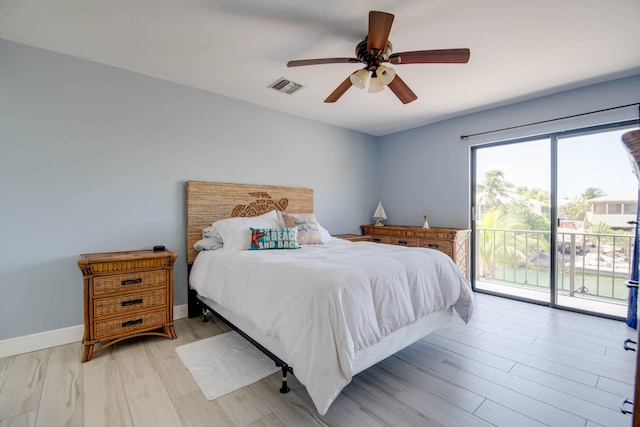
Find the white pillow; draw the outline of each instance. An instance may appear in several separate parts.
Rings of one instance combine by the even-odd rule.
[[[212,239],[217,241],[222,245],[223,240],[215,226],[209,226],[211,227],[204,228],[202,231],[202,239]]]
[[[234,217],[216,221],[213,225],[217,230],[222,238],[223,242],[223,250],[247,250],[250,248],[251,238],[250,228],[285,228],[283,223],[274,209],[262,215],[254,217]]]
[[[321,240],[323,244],[340,239],[336,238],[332,236],[331,235],[328,230],[323,227],[319,222],[318,224],[319,232]]]
[[[196,242],[193,247],[197,252],[205,250],[215,250],[219,249],[223,247],[222,240],[211,238],[205,238]]]

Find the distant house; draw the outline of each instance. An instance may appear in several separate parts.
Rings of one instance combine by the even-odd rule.
[[[631,229],[635,226],[627,222],[636,220],[638,205],[638,194],[635,190],[591,199],[589,199],[590,209],[587,213],[587,221],[593,224],[604,223],[615,229]]]

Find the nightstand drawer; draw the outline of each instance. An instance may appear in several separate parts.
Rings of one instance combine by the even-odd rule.
[[[94,322],[94,338],[99,340],[105,338],[125,334],[139,330],[161,326],[167,322],[167,311],[165,307],[149,312],[139,313],[108,320]]]
[[[157,289],[152,291],[135,293],[130,293],[113,297],[96,299],[94,301],[93,314],[94,318],[125,314],[129,312],[156,306],[163,306],[167,304],[167,293],[166,289]]]
[[[417,246],[426,248],[435,249],[450,255],[452,252],[452,242],[448,241],[438,240],[432,240],[428,239],[418,238],[417,241]]]
[[[167,275],[164,269],[151,271],[134,272],[126,274],[110,275],[95,277],[93,284],[93,294],[97,296],[114,292],[138,290],[144,288],[167,285]]]

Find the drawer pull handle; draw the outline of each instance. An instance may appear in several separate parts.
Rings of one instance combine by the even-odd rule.
[[[408,242],[403,240],[399,240],[398,243],[399,244],[403,245],[407,245],[408,243]]]
[[[142,278],[138,278],[134,279],[122,280],[121,284],[123,286],[135,284],[142,283]]]
[[[626,339],[623,346],[624,350],[631,351],[636,351],[636,349],[628,345],[631,344],[637,344],[637,342],[632,340],[633,339]]]
[[[620,404],[620,412],[626,415],[634,413],[633,412],[632,410],[625,409],[625,405],[631,405],[633,408],[634,402],[629,400],[625,398],[625,399],[622,400]]]
[[[376,242],[380,242],[382,240],[379,238],[372,238],[372,241]]]
[[[440,246],[437,244],[429,243],[427,246],[430,248],[437,248]]]
[[[122,323],[122,327],[127,327],[132,326],[137,324],[141,324],[143,322],[142,318],[139,319],[127,321]]]
[[[140,304],[144,303],[142,298],[138,298],[140,299],[136,299],[124,301],[121,302],[121,306],[125,307],[128,306]]]

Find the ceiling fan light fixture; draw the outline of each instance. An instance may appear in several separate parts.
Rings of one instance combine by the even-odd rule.
[[[385,66],[381,65],[376,68],[376,73],[381,84],[385,86],[392,82],[396,75],[395,70],[392,68]]]
[[[383,90],[385,86],[383,84],[380,77],[378,77],[374,74],[372,76],[370,80],[368,92],[370,93],[374,93],[379,92]]]
[[[367,69],[363,68],[351,74],[350,79],[351,83],[356,87],[360,89],[364,89],[369,76],[369,73]]]
[[[323,64],[358,63],[365,64],[365,68],[352,73],[325,99],[325,103],[335,103],[352,85],[372,93],[383,91],[386,85],[404,105],[416,100],[417,96],[393,69],[381,64],[388,63],[397,65],[408,64],[441,64],[468,63],[471,51],[467,48],[443,49],[434,49],[393,53],[393,47],[389,39],[394,18],[394,14],[371,10],[369,14],[369,22],[367,36],[355,46],[355,57],[345,57],[323,58],[289,61],[286,67],[294,67]]]

